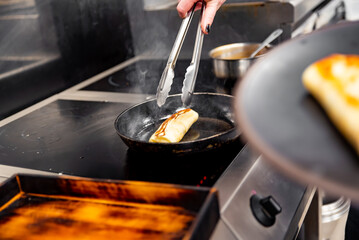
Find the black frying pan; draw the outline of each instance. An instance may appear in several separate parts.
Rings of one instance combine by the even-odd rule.
[[[199,119],[192,126],[180,143],[151,143],[147,141],[158,128],[163,121],[174,113],[183,108],[181,100],[181,95],[172,95],[168,97],[165,104],[160,108],[158,107],[155,99],[144,102],[127,109],[118,116],[115,122],[115,127],[118,134],[130,149],[154,153],[158,152],[163,153],[179,154],[201,152],[216,149],[234,142],[239,139],[239,133],[236,127],[232,107],[233,97],[229,95],[210,93],[195,93],[189,107],[199,113]]]
[[[322,29],[307,35],[290,40],[278,46],[253,65],[235,91],[236,98],[235,107],[236,116],[244,135],[250,144],[258,150],[263,153],[264,157],[288,175],[306,183],[315,184],[334,194],[346,195],[359,201],[359,156],[331,122],[319,104],[308,92],[302,84],[302,74],[305,68],[315,61],[334,53],[349,54],[359,54],[359,22],[346,22]]]

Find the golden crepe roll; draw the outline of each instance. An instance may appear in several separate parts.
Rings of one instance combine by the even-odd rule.
[[[157,131],[153,134],[149,140],[149,142],[162,143],[173,143],[180,142],[181,140],[190,128],[194,122],[196,122],[198,118],[198,113],[191,109],[184,109],[172,115],[161,124]]]
[[[333,54],[314,63],[307,67],[303,74],[303,83],[305,87],[321,105],[333,123],[348,141],[354,146],[355,150],[359,153],[359,55],[353,55]]]

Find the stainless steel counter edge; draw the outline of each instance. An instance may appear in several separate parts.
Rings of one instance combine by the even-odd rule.
[[[220,189],[219,194],[219,204],[221,213],[226,207],[226,205],[230,202],[232,197],[237,191],[249,171],[258,159],[258,155],[254,154],[246,144],[242,149],[237,156],[222,175],[217,181],[213,187],[217,189]],[[228,240],[236,240],[237,238],[235,235],[225,222],[221,219],[220,219],[211,237],[212,240],[221,240],[225,239]]]
[[[19,173],[27,174],[46,175],[63,175],[60,173],[51,172],[36,170],[18,167],[9,166],[5,165],[0,165],[0,183],[13,176]]]
[[[220,189],[219,198],[220,210],[224,209],[226,205],[231,199],[232,194],[236,192],[236,189],[240,187],[241,182],[242,183],[249,171],[258,159],[259,155],[251,151],[249,147],[246,144],[242,149],[237,156],[222,175],[217,181],[214,186],[216,189]]]
[[[322,2],[324,1],[320,0],[313,0],[309,1],[297,0],[288,0],[287,2],[293,6],[294,8],[294,17],[293,22],[296,22],[303,18],[309,12],[315,8]]]

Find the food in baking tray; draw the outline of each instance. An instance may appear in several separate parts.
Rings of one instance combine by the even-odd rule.
[[[173,143],[180,142],[181,140],[193,124],[197,121],[199,116],[197,112],[189,108],[178,111],[165,120],[151,137],[150,136],[149,142],[160,143]]]
[[[333,123],[342,134],[354,147],[359,154],[359,55],[332,54],[309,65],[303,73],[302,80],[305,87],[321,105]]]

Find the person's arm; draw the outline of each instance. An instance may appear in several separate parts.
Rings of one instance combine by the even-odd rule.
[[[206,3],[206,8],[202,19],[201,24],[202,31],[206,34],[208,34],[212,25],[215,15],[217,11],[225,1],[226,0],[204,0]],[[177,10],[180,17],[182,18],[186,17],[188,12],[192,9],[193,5],[197,2],[201,2],[202,1],[194,0],[179,0],[179,2],[177,6]],[[196,8],[196,9],[200,9],[202,4],[198,4]]]

